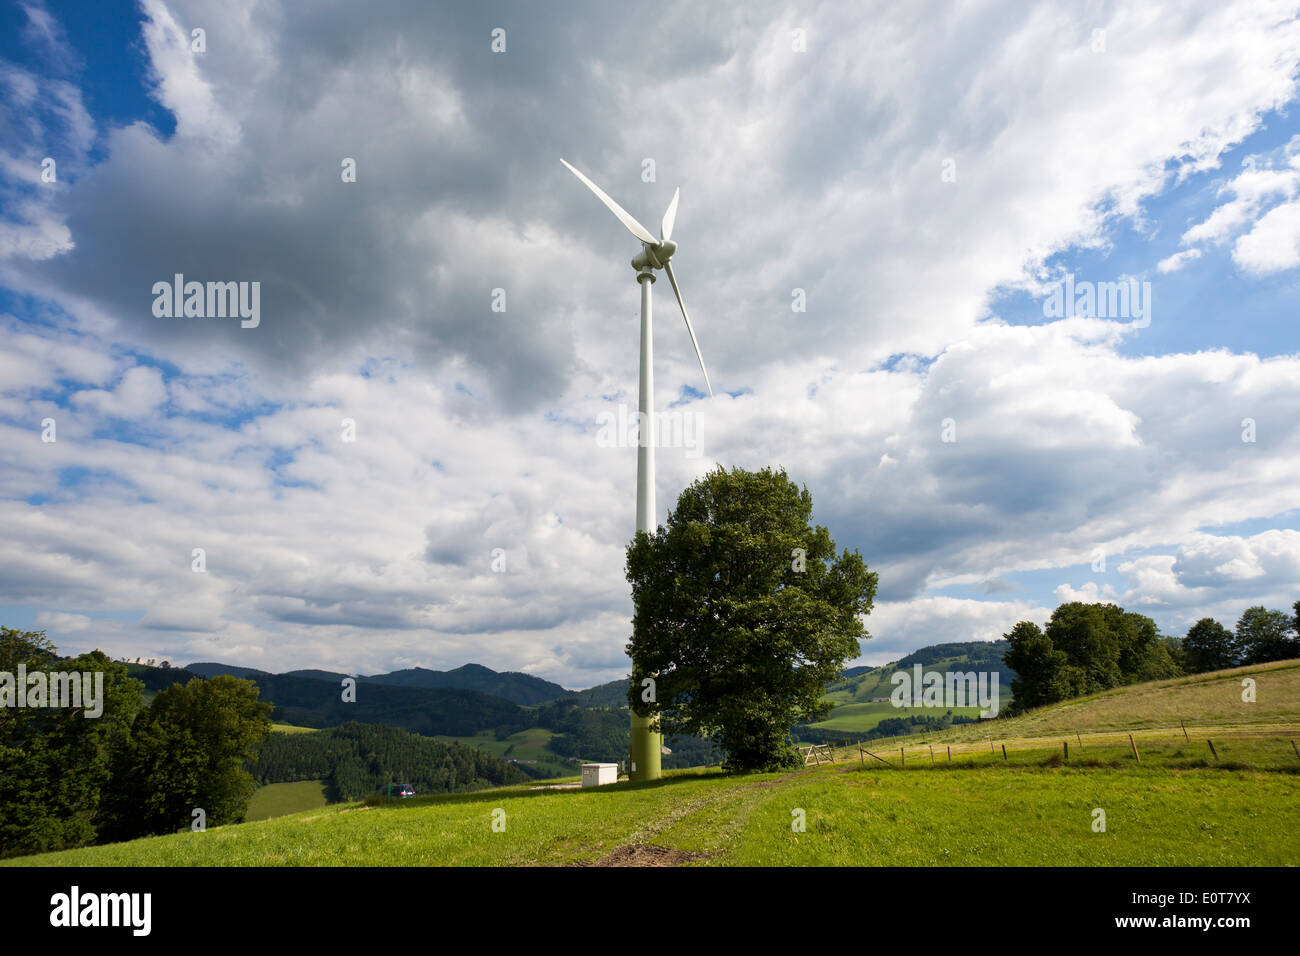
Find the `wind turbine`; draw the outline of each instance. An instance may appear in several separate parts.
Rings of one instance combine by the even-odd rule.
[[[671,284],[702,370],[709,395],[713,394],[695,334],[670,262],[678,247],[671,239],[681,189],[676,190],[661,222],[660,238],[656,240],[651,233],[581,172],[562,158],[562,164],[596,195],[642,245],[641,252],[631,260],[641,292],[641,301],[636,530],[653,533],[656,528],[655,483],[652,310],[651,287],[656,280],[654,270],[664,269]],[[648,718],[639,717],[633,710],[631,718],[631,737],[629,777],[632,781],[660,779],[662,737]]]

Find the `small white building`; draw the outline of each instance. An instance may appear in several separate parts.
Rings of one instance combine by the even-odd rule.
[[[618,778],[618,763],[587,763],[582,765],[582,787],[584,788],[616,783]]]

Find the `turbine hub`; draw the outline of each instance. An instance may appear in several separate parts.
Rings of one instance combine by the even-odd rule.
[[[643,243],[642,251],[631,262],[633,268],[639,271],[651,269],[662,269],[676,251],[678,245],[670,240],[661,240],[655,244]]]

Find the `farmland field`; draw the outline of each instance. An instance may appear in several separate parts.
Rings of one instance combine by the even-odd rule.
[[[945,713],[949,708],[938,710],[914,707],[894,707],[890,702],[869,702],[865,703],[847,703],[836,706],[824,720],[808,725],[810,728],[841,731],[866,733],[874,729],[882,720],[898,717],[928,716]],[[979,717],[979,707],[956,707],[950,709],[955,716]]]
[[[257,789],[250,800],[246,820],[255,821],[278,817],[307,810],[320,808],[326,805],[325,785],[323,781],[314,780],[264,785]]]
[[[1300,774],[1274,771],[1178,770],[1158,767],[1082,768],[990,762],[965,768],[865,768],[841,751],[841,762],[794,773],[739,776],[684,771],[652,784],[624,784],[589,790],[541,791],[520,787],[499,791],[420,798],[386,806],[343,805],[265,821],[12,860],[13,865],[496,865],[589,863],[647,848],[678,861],[714,865],[1293,865],[1300,862]],[[493,810],[504,810],[505,832],[493,831]],[[1105,833],[1092,829],[1098,808],[1106,813]],[[802,810],[804,832],[791,828]]]
[[[5,865],[383,865],[549,865],[644,862],[703,865],[838,865],[1219,866],[1300,865],[1300,703],[1300,660],[1128,687],[1013,718],[838,748],[834,762],[780,774],[731,775],[701,770],[670,773],[662,781],[572,790],[540,789],[531,784],[474,793],[427,796],[384,805],[344,804],[308,809],[274,819],[8,860]],[[511,737],[517,754],[545,745],[541,734]],[[306,785],[300,791],[263,792],[285,810],[291,798],[308,798]],[[512,742],[475,738],[463,742],[506,749]],[[1255,702],[1242,701],[1244,678],[1254,680]]]
[[[1050,706],[998,723],[996,733],[1001,736],[1029,736],[1070,733],[1077,728],[1096,731],[1174,729],[1185,723],[1189,728],[1232,727],[1245,729],[1300,724],[1300,660],[1288,660],[1130,686]],[[989,732],[982,726],[965,725],[943,732],[946,740],[980,739]],[[1248,677],[1255,682],[1255,701],[1244,701],[1242,681]]]
[[[533,762],[540,769],[554,776],[574,775],[578,771],[564,763],[563,759],[548,749],[548,744],[555,735],[553,731],[539,727],[533,727],[512,734],[504,740],[498,740],[494,734],[486,731],[472,736],[439,736],[435,738],[440,741],[478,748],[498,756]]]
[[[270,726],[273,732],[293,733],[308,733],[317,732],[318,728],[304,727],[290,724],[280,723],[274,723]]]

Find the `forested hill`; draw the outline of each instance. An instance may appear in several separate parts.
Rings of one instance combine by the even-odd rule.
[[[1009,645],[1004,639],[993,642],[957,642],[936,644],[921,648],[892,663],[879,667],[847,671],[844,679],[828,686],[828,693],[840,692],[842,700],[870,700],[876,697],[888,697],[895,688],[890,679],[894,673],[920,664],[925,671],[998,672],[999,692],[1005,699],[1011,695],[1011,682],[1017,675],[1002,662]]]
[[[627,708],[627,693],[628,679],[624,678],[572,693],[570,699],[579,706],[590,708]]]
[[[471,663],[448,671],[438,671],[418,667],[380,674],[357,677],[358,683],[378,684],[397,687],[444,688],[473,691],[502,698],[523,706],[529,706],[569,697],[573,694],[560,685],[527,674],[516,672],[497,672],[481,665]],[[267,676],[289,677],[328,681],[338,684],[347,674],[321,670],[298,670],[279,675],[235,665],[205,662],[188,665],[187,669],[202,676],[223,674],[252,679]]]
[[[395,686],[424,687],[443,687],[477,691],[501,697],[520,705],[529,706],[569,697],[571,693],[562,686],[525,673],[515,672],[498,672],[478,664],[471,663],[448,671],[438,671],[417,667],[363,678],[364,681]]]
[[[312,780],[324,780],[330,801],[356,800],[377,792],[379,788],[391,783],[409,783],[419,794],[465,792],[527,781],[529,777],[508,761],[480,749],[432,740],[390,727],[349,722],[334,728],[313,733],[274,733],[257,748],[257,756],[248,769],[257,781],[264,784]]]
[[[530,713],[511,701],[475,691],[450,688],[405,687],[358,682],[355,701],[344,701],[340,682],[333,679],[271,674],[246,668],[229,668],[225,665],[195,664],[185,670],[208,678],[217,673],[229,673],[253,681],[258,686],[261,699],[275,705],[272,720],[317,728],[337,726],[350,721],[388,725],[424,735],[470,736],[484,729],[504,728],[518,730],[532,725],[534,720]]]

